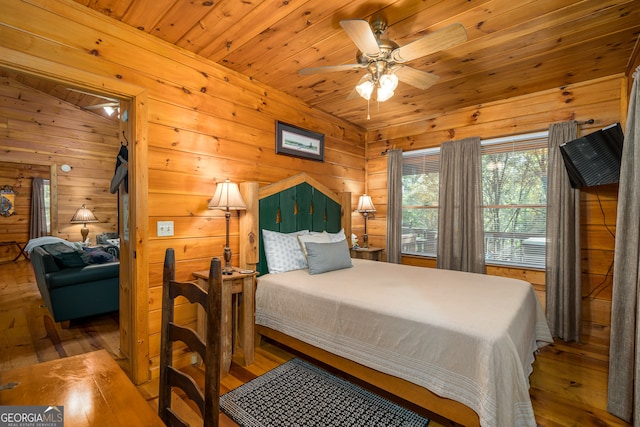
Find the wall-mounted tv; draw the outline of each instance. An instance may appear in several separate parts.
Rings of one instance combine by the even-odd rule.
[[[582,188],[615,183],[619,182],[620,168],[624,136],[620,124],[616,123],[590,134],[560,145],[560,150],[573,188]]]

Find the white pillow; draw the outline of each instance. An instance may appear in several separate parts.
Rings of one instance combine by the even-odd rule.
[[[344,230],[344,228],[342,228],[339,232],[335,233],[327,233],[329,237],[331,242],[338,242],[344,240],[346,240],[346,236]]]
[[[288,271],[307,268],[306,258],[301,249],[298,241],[297,236],[301,234],[306,234],[310,231],[304,230],[288,234],[262,229],[264,249],[269,273],[280,273]]]
[[[321,232],[310,232],[311,235],[324,235],[329,237],[329,241],[332,242],[337,242],[342,240],[346,240],[346,236],[343,227],[339,232],[335,233],[328,233],[326,230]]]
[[[305,245],[307,242],[322,243],[330,243],[331,241],[329,235],[326,233],[316,233],[314,234],[298,235],[297,238],[299,242],[302,251],[306,259],[307,254],[307,250]]]

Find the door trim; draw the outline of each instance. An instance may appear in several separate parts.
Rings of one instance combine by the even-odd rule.
[[[148,124],[148,95],[146,89],[120,80],[85,71],[66,64],[61,64],[0,46],[0,67],[18,72],[52,80],[64,84],[127,100],[130,106],[129,117],[130,134],[129,155],[129,234],[130,249],[127,251],[128,271],[121,271],[121,277],[129,282],[131,289],[120,288],[120,298],[126,298],[131,301],[129,313],[119,313],[128,317],[128,330],[121,330],[120,337],[122,347],[130,349],[124,368],[128,375],[135,384],[140,384],[150,380],[148,317],[148,264],[146,260],[146,249],[148,240],[147,207],[148,182],[147,178]]]

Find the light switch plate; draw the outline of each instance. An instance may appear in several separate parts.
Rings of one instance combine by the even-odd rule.
[[[157,224],[157,236],[160,237],[173,236],[174,234],[174,222],[172,221],[158,221]]]

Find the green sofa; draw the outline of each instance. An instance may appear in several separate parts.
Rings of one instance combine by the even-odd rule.
[[[55,322],[61,322],[119,310],[119,261],[98,264],[81,265],[77,263],[70,267],[61,264],[60,257],[55,257],[45,249],[47,246],[34,247],[31,253],[31,259],[38,287],[47,307],[53,316]]]

